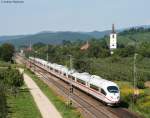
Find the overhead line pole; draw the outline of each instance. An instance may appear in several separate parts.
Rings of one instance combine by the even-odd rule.
[[[29,42],[29,56],[30,58],[30,54],[32,50],[31,43],[31,39]],[[31,59],[30,61],[29,59],[30,63],[29,67],[31,68]]]
[[[69,81],[70,79],[69,83],[70,85],[69,92],[69,106],[72,106],[72,96],[73,90],[72,79],[70,77]],[[69,55],[70,59],[70,71],[72,68],[73,64],[72,55]]]
[[[49,47],[47,43],[47,63],[49,60],[49,53],[48,55]]]
[[[133,99],[132,110],[134,107],[134,103],[136,98],[137,92],[137,83],[136,82],[138,81],[136,80],[137,78],[136,79],[137,75],[136,63],[136,59],[138,54],[136,52],[137,44],[137,40],[135,39],[133,39],[135,44],[135,49],[134,58],[133,71],[133,76],[134,76],[133,80],[134,78],[133,83],[134,90],[133,93],[134,91],[133,95]]]

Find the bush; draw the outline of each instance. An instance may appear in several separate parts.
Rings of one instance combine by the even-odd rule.
[[[6,97],[5,93],[6,93],[4,84],[1,82],[0,83],[0,118],[6,118],[7,114],[7,108]]]
[[[137,75],[137,81],[138,79],[137,83],[137,87],[140,89],[144,89],[145,87],[144,83],[145,81],[145,74],[142,72],[138,72]]]
[[[124,48],[117,49],[115,52],[116,54],[122,57],[128,57],[132,56],[135,52],[135,47],[130,45],[129,45]]]
[[[0,47],[1,49],[1,55],[0,55],[3,60],[7,62],[10,61],[12,61],[13,53],[14,55],[15,50],[14,46],[11,44],[6,43],[4,44]]]
[[[144,81],[138,81],[137,84],[137,88],[142,89],[144,89],[145,88]]]

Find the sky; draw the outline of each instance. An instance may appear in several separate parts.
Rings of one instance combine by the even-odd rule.
[[[96,31],[110,30],[113,23],[116,25],[116,29],[120,29],[134,26],[145,25],[150,25],[150,12],[149,14],[150,9],[149,4],[150,6],[150,0],[24,0],[24,3],[3,3],[4,0],[0,0],[0,35],[11,35],[28,34],[32,34],[43,31],[93,31],[98,30]],[[11,1],[13,0],[8,0]]]

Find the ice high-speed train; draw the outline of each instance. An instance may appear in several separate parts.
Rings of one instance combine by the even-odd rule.
[[[70,70],[66,67],[62,65],[59,65],[55,63],[51,63],[46,61],[42,59],[37,58],[29,57],[29,61],[30,61],[35,64],[39,66],[48,71],[56,76],[57,76],[63,80],[69,83],[71,82],[72,85],[91,95],[96,98],[100,100],[108,105],[115,105],[119,103],[120,99],[120,92],[119,88],[116,83],[103,79],[100,77],[96,75],[90,75],[89,73],[83,72],[85,73],[80,73],[74,70]]]

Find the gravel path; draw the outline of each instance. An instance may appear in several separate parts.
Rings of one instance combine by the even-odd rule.
[[[28,88],[29,88],[32,95],[36,103],[38,108],[40,111],[43,118],[62,118],[60,114],[56,109],[55,107],[43,93],[33,80],[26,74],[24,74],[24,80]],[[20,72],[24,72],[22,71],[24,70],[20,69],[19,68]]]

